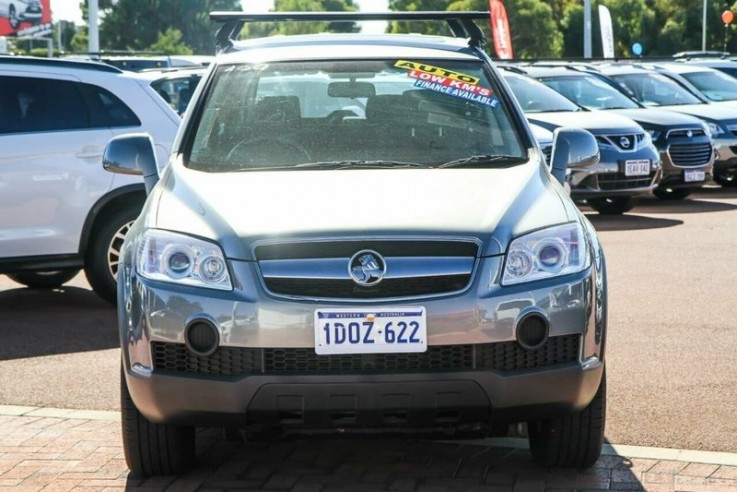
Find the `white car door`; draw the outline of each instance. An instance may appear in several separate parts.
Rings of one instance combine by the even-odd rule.
[[[109,128],[91,128],[92,120],[77,82],[71,78],[45,78],[10,75],[0,74],[0,110],[2,114],[0,126],[0,257],[18,257],[75,254],[79,249],[80,233],[88,213],[94,203],[111,186],[112,176],[101,168],[101,157],[106,144],[113,134]]]

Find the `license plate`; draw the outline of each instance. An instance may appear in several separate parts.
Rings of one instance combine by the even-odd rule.
[[[684,182],[698,182],[705,181],[705,171],[701,170],[684,170]]]
[[[426,312],[424,307],[398,307],[396,308],[362,309],[319,309],[315,311],[315,350],[318,355],[418,352],[425,352],[427,348]]]
[[[650,160],[644,159],[639,160],[629,160],[625,161],[625,176],[646,176],[650,174]]]

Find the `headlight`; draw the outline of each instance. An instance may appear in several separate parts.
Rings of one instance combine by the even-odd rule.
[[[589,253],[587,248],[583,229],[579,223],[571,223],[534,232],[520,237],[511,242],[505,262],[502,285],[506,286],[565,275],[580,272],[589,265]]]
[[[659,138],[662,132],[651,129],[646,129],[646,131],[650,136],[652,141],[657,141]]]
[[[705,127],[708,133],[710,133],[711,137],[716,137],[725,133],[725,132],[718,124],[710,122],[705,122]]]
[[[148,279],[193,286],[231,291],[232,287],[226,263],[221,249],[216,244],[184,235],[161,230],[149,229],[139,239],[138,247],[137,270],[140,275]]]

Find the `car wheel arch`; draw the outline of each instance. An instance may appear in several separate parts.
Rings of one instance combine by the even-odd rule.
[[[141,183],[128,185],[117,188],[104,195],[93,205],[88,214],[83,227],[79,245],[79,252],[84,257],[96,226],[100,223],[99,219],[106,216],[111,210],[134,203],[140,203],[141,208],[146,198],[145,186]]]

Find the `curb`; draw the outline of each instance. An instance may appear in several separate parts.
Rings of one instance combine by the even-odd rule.
[[[664,460],[730,466],[737,466],[737,453],[731,453],[638,446],[613,444],[607,443],[602,446],[602,456],[618,456],[630,458]],[[51,418],[106,421],[121,421],[120,411],[112,411],[82,410],[26,406],[0,405],[0,416]],[[529,450],[527,439],[511,437],[455,441],[450,440],[438,441],[456,444]]]

